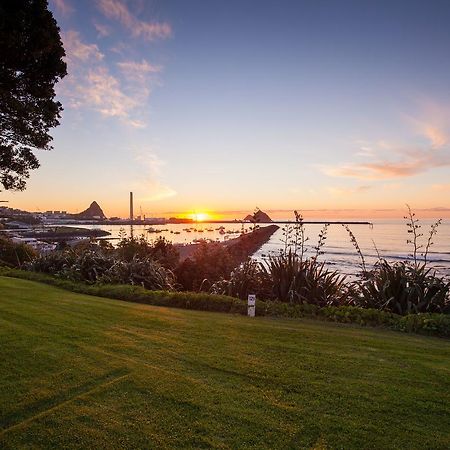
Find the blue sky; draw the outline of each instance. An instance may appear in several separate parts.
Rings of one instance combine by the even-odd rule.
[[[67,55],[69,74],[58,86],[58,96],[65,109],[60,127],[54,130],[54,151],[39,155],[43,166],[33,174],[26,192],[7,195],[13,205],[29,208],[82,210],[92,200],[97,200],[109,215],[127,215],[127,194],[131,189],[146,215],[193,211],[253,210],[254,206],[281,212],[296,208],[318,214],[363,214],[377,216],[377,210],[400,210],[407,202],[419,209],[440,209],[439,214],[450,208],[449,94],[450,3],[445,1],[240,1],[50,0],[50,6],[60,26]]]

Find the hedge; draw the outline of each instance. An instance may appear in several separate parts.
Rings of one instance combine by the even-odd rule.
[[[247,315],[247,305],[245,301],[225,295],[217,295],[200,292],[187,292],[155,291],[147,290],[140,286],[122,285],[105,285],[97,284],[91,285],[60,279],[44,274],[0,267],[0,276],[4,276],[29,280],[43,283],[77,293],[121,300],[131,302],[152,305],[204,311],[230,313]],[[367,309],[351,306],[330,306],[321,308],[310,304],[293,305],[278,302],[257,300],[256,305],[256,316],[262,316],[296,318],[310,318],[334,322],[364,326],[381,327],[408,333],[413,333],[445,337],[450,337],[450,315],[430,313],[413,314],[402,316],[387,312],[374,309]]]

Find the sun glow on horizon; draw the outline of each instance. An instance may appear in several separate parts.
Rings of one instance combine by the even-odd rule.
[[[197,222],[201,222],[206,221],[211,219],[210,215],[208,213],[204,212],[195,212],[191,214],[188,217]]]

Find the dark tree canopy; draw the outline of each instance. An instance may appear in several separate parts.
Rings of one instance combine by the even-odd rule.
[[[57,24],[50,11],[46,0],[0,0],[0,184],[7,190],[24,190],[30,171],[39,167],[39,162],[34,153],[37,149],[48,150],[52,149],[49,130],[58,125],[62,106],[55,98],[54,87],[57,81],[66,75],[66,63],[62,60],[65,55]]]

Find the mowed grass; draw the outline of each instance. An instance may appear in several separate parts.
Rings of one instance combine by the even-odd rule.
[[[154,307],[74,294],[35,282],[0,277],[0,448],[164,448],[169,447],[214,448],[299,448],[448,449],[450,445],[450,342],[446,340],[309,321],[255,318]]]

